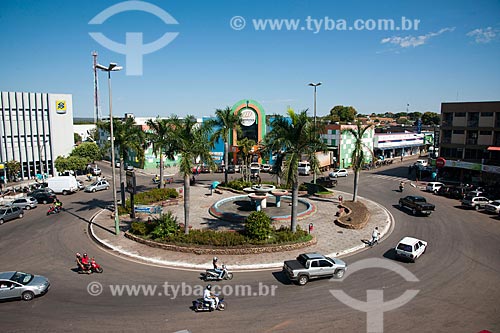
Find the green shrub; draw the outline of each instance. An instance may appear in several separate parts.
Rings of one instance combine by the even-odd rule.
[[[273,233],[271,242],[275,244],[291,243],[304,242],[309,241],[313,237],[304,230],[301,229],[298,225],[296,233],[293,233],[289,228],[283,227],[277,230]]]
[[[243,190],[243,188],[250,187],[254,184],[253,183],[248,181],[244,181],[243,179],[236,179],[238,180],[233,180],[228,182],[227,187],[237,190]]]
[[[147,228],[145,222],[132,222],[130,230],[132,234],[143,236],[147,235]]]
[[[165,214],[163,214],[158,218],[154,218],[152,224],[156,225],[150,234],[153,239],[158,239],[162,240],[167,238],[173,234],[177,233],[179,229],[179,225],[177,219],[177,217],[173,215],[171,211],[169,211]]]
[[[262,211],[257,211],[251,213],[247,218],[245,224],[245,233],[247,237],[253,240],[264,240],[268,238],[271,234],[273,230],[271,226],[271,218]]]
[[[183,234],[185,233],[180,233],[169,239],[171,241],[178,244],[187,245],[193,245],[191,244],[208,246],[229,247],[240,246],[246,243],[246,240],[244,236],[238,232],[219,231],[209,230],[191,230],[188,235]]]

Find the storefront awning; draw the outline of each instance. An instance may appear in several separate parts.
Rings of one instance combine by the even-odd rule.
[[[489,151],[500,151],[500,147],[492,146],[491,146],[486,149]]]

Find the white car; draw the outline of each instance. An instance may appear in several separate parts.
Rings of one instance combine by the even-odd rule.
[[[398,244],[395,249],[396,253],[396,257],[399,258],[409,260],[413,262],[423,254],[426,250],[427,246],[427,242],[422,240],[417,239],[412,237],[404,237]]]
[[[428,184],[427,182],[426,190],[427,192],[431,192],[435,194],[436,194],[439,189],[443,186],[444,186],[444,184],[440,182],[429,182]]]
[[[484,206],[484,210],[489,213],[493,213],[500,214],[500,200],[495,200]]]
[[[461,202],[463,207],[473,208],[476,210],[478,210],[483,208],[492,201],[488,199],[488,198],[480,196],[466,196]]]
[[[426,167],[428,165],[428,161],[423,159],[420,159],[418,160],[413,164],[417,165],[421,165],[422,167]]]
[[[333,178],[342,177],[347,177],[348,175],[348,171],[345,169],[336,169],[331,172],[330,171],[329,177]]]

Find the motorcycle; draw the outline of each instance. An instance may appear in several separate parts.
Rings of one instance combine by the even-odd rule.
[[[193,308],[195,312],[212,311],[212,309],[210,305],[210,302],[205,301],[203,298],[199,298],[194,301],[193,302]],[[218,303],[216,298],[216,304],[215,309],[220,311],[224,311],[226,308],[226,302],[225,304],[224,299],[223,297],[219,299],[218,298]],[[214,295],[218,297],[218,294]]]
[[[98,264],[96,262],[94,258],[92,258],[90,259],[88,267],[84,268],[80,266],[78,268],[78,273],[81,274],[101,273],[103,273],[103,268]]]
[[[404,185],[399,185],[399,191],[402,193],[404,189]]]
[[[61,207],[54,206],[50,206],[46,214],[47,214],[47,216],[52,214],[56,214],[60,213],[61,209]]]
[[[233,273],[229,272],[224,264],[223,266],[222,264],[222,274],[219,273],[221,272],[214,269],[207,269],[205,273],[201,273],[202,279],[206,281],[213,281],[228,280],[232,280],[233,276]]]

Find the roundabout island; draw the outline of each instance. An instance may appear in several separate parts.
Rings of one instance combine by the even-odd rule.
[[[334,222],[339,203],[338,198],[299,197],[297,225],[303,230],[308,230],[315,240],[310,246],[290,250],[284,247],[273,252],[264,253],[257,251],[250,253],[224,255],[224,262],[229,263],[232,270],[254,270],[281,267],[284,261],[295,257],[302,252],[318,252],[334,257],[342,256],[366,248],[364,240],[370,239],[371,231],[377,226],[384,236],[391,230],[392,221],[391,216],[385,208],[375,202],[357,197],[367,208],[370,214],[366,227],[360,230],[352,230],[339,227]],[[197,254],[168,250],[143,244],[124,236],[132,221],[127,215],[120,218],[120,229],[124,232],[117,236],[112,233],[114,221],[110,211],[104,210],[95,216],[89,228],[93,239],[102,245],[122,255],[148,263],[167,267],[199,270],[211,267],[213,254],[209,251],[201,251]],[[254,189],[246,189],[247,195],[239,195],[225,190],[213,195],[207,195],[207,186],[197,185],[191,187],[191,203],[190,216],[190,228],[195,229],[205,229],[221,231],[242,230],[245,218],[252,212],[257,210],[256,204],[250,196]],[[261,209],[272,218],[274,227],[290,226],[291,198],[284,191],[266,187],[266,207]],[[169,210],[180,222],[184,220],[184,208],[181,199],[178,205],[164,207],[164,213]],[[346,200],[351,199],[349,194],[336,191]],[[263,190],[257,194],[263,195]]]

